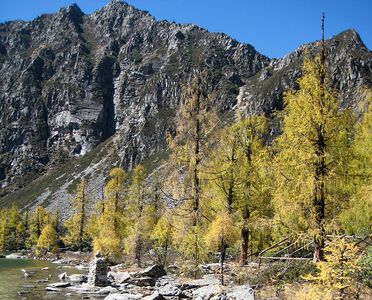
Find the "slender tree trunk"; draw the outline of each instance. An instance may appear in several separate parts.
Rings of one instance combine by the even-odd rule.
[[[227,247],[225,243],[223,237],[221,240],[221,249],[220,260],[221,278],[221,285],[224,285],[224,264],[226,256],[226,251]]]
[[[324,124],[321,123],[317,128],[316,154],[317,160],[315,170],[315,187],[314,192],[313,207],[315,215],[315,225],[318,232],[314,239],[314,245],[313,262],[315,263],[324,259],[325,233],[324,227],[325,211],[325,180],[327,172],[327,168],[325,158],[326,146],[325,131]],[[320,73],[320,85],[321,89],[320,94],[320,98],[321,106],[324,106],[326,101],[325,96],[325,54],[324,31],[324,15],[323,13],[322,22],[322,45]]]
[[[113,223],[114,221],[114,227],[115,233],[117,233],[118,227],[117,220],[118,204],[118,194],[119,180],[117,176],[116,179],[116,189],[114,203],[114,218]]]
[[[317,262],[323,259],[324,255],[323,251],[325,244],[325,232],[324,228],[325,210],[325,183],[324,183],[326,175],[325,148],[326,146],[323,131],[321,126],[318,132],[317,152],[316,152],[318,160],[315,172],[315,183],[314,194],[313,207],[315,215],[314,217],[317,233],[314,239],[314,244],[313,263]]]
[[[241,244],[240,263],[242,265],[246,265],[248,260],[249,237],[248,223],[249,217],[249,210],[247,206],[246,205],[243,211],[243,225],[241,231]]]
[[[135,249],[135,257],[137,264],[138,267],[142,267],[142,258],[141,260],[143,243],[141,233],[140,231],[142,226],[141,221],[143,210],[143,194],[142,192],[143,188],[140,184],[137,188],[138,188],[139,195],[138,199],[137,208],[138,209],[137,214],[137,226],[136,230]]]
[[[142,267],[142,262],[141,258],[142,250],[142,241],[140,235],[137,233],[135,244],[136,244],[135,254],[135,258],[138,267]],[[138,228],[137,229],[138,231]]]
[[[242,242],[241,246],[240,263],[242,265],[246,265],[248,260],[249,237],[248,221],[249,221],[250,214],[248,204],[249,200],[250,202],[251,184],[251,180],[250,182],[249,178],[245,184],[245,190],[246,188],[245,195],[245,202],[246,200],[245,205],[242,212],[243,221],[243,225],[241,231],[241,238]],[[251,145],[252,144],[248,143],[245,148],[245,154],[249,170],[250,171],[251,170],[252,160],[252,150]]]
[[[194,213],[193,226],[197,226],[199,222],[199,213],[200,191],[200,180],[199,176],[200,154],[200,145],[201,139],[200,135],[201,127],[199,116],[200,112],[200,96],[198,93],[197,97],[195,123],[195,136],[194,151],[194,155],[195,163],[193,173],[194,194],[194,198],[193,213]]]
[[[41,234],[41,222],[39,214],[37,217],[37,237],[39,238]]]
[[[82,251],[83,247],[83,234],[85,214],[85,184],[83,183],[81,199],[81,208],[80,215],[79,234],[79,250]]]
[[[104,193],[104,189],[103,185],[101,190],[102,196],[102,202],[101,213],[102,215],[105,211],[105,197]]]
[[[230,174],[228,191],[227,200],[228,204],[228,208],[229,214],[231,214],[233,210],[234,192],[235,182],[234,178],[234,174],[235,154],[235,140],[232,145],[231,151],[230,162],[231,166],[230,167]]]

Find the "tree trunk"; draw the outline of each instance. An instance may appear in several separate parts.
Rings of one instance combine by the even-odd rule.
[[[221,240],[221,249],[220,260],[221,278],[221,285],[224,285],[224,264],[226,256],[226,251],[227,247],[225,243],[223,237]]]
[[[315,170],[315,187],[314,192],[313,207],[315,214],[315,225],[318,232],[317,236],[314,237],[314,245],[313,262],[315,263],[324,259],[325,233],[324,227],[325,211],[325,180],[327,172],[327,168],[325,159],[326,147],[326,142],[324,124],[321,123],[317,128],[316,153],[317,160]],[[326,101],[325,96],[325,54],[324,31],[324,15],[323,13],[322,22],[322,45],[320,73],[320,87],[321,85],[320,98],[321,104],[324,105]]]
[[[233,211],[234,192],[235,182],[234,174],[235,160],[235,139],[234,142],[233,141],[231,151],[230,164],[231,164],[230,168],[229,177],[230,175],[229,182],[228,193],[227,198],[229,215],[230,214],[233,212]]]
[[[317,158],[317,162],[315,170],[315,179],[313,207],[314,213],[315,214],[314,218],[317,234],[314,238],[314,245],[313,262],[315,263],[323,259],[324,255],[323,251],[325,243],[325,232],[324,228],[325,210],[325,180],[327,169],[326,171],[325,150],[326,146],[324,134],[322,125],[321,124],[317,130],[318,134],[316,146],[317,146],[316,154]]]
[[[137,263],[137,267],[142,267],[142,262],[141,258],[142,250],[142,241],[139,235],[136,238],[136,240],[135,259]]]
[[[199,167],[200,163],[200,126],[201,126],[199,118],[200,110],[200,95],[197,96],[195,123],[195,134],[194,155],[195,163],[193,175],[194,193],[194,199],[193,214],[194,212],[193,226],[197,226],[199,222],[199,211],[200,189]]]
[[[247,225],[249,218],[249,211],[247,206],[246,205],[243,211],[243,225],[241,231],[241,244],[240,263],[242,265],[246,265],[247,263],[248,258],[249,238],[249,231]]]
[[[80,219],[79,230],[79,250],[82,251],[83,247],[83,231],[85,215],[85,186],[84,184],[82,188],[81,203]]]

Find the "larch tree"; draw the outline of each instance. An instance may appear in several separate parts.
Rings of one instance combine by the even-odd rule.
[[[146,220],[147,216],[145,197],[147,192],[145,186],[146,172],[145,168],[140,164],[139,164],[134,167],[133,171],[131,184],[129,188],[129,212],[132,216],[132,231],[131,238],[133,242],[133,250],[138,267],[141,267],[142,263],[142,256],[145,249],[145,244],[148,239],[146,236],[149,232],[148,233],[149,228],[146,227],[146,222],[150,220]]]
[[[208,180],[214,184],[217,189],[217,193],[211,197],[213,198],[221,198],[221,203],[217,204],[224,206],[230,214],[235,213],[238,209],[237,205],[238,199],[241,195],[240,191],[241,185],[240,171],[241,155],[238,132],[235,125],[232,125],[223,130],[219,137],[219,142],[215,150],[210,156],[210,161],[208,171]],[[211,201],[216,203],[215,199]],[[211,203],[212,207],[215,203]]]
[[[30,233],[29,238],[27,242],[27,247],[30,248],[37,243],[38,240],[44,227],[51,222],[50,217],[50,216],[46,210],[41,206],[37,206],[35,210],[36,211],[31,214],[30,223]]]
[[[104,212],[100,214],[97,220],[95,234],[93,244],[95,251],[101,251],[101,253],[107,257],[112,258],[119,256],[122,250],[124,237],[126,236],[126,225],[124,213],[125,206],[127,205],[127,183],[126,185],[127,176],[126,172],[121,168],[115,167],[109,171],[109,179],[104,188],[105,207]]]
[[[168,137],[168,142],[171,153],[171,160],[176,163],[175,169],[185,172],[185,190],[187,194],[184,198],[187,202],[191,200],[192,226],[199,225],[201,217],[200,207],[202,179],[202,166],[207,156],[209,149],[209,142],[207,136],[215,125],[217,118],[216,114],[212,108],[211,98],[208,94],[208,74],[205,72],[195,72],[192,77],[187,87],[183,89],[183,93],[181,97],[181,105],[176,117],[176,128],[175,137]]]
[[[7,214],[7,210],[5,209],[0,209],[0,249],[2,250],[6,250],[8,245],[8,239],[9,235]]]
[[[231,213],[224,211],[220,211],[210,225],[206,236],[206,240],[211,250],[215,250],[220,251],[220,257],[221,279],[221,284],[224,285],[224,264],[226,257],[226,252],[227,248],[233,245],[239,237],[239,233],[236,227],[233,219]]]
[[[209,73],[205,72],[195,71],[187,85],[182,91],[180,107],[176,116],[175,124],[176,123],[175,133],[174,137],[168,136],[168,144],[171,151],[171,155],[170,159],[173,163],[173,170],[175,170],[174,183],[177,187],[178,192],[182,191],[181,197],[183,204],[178,209],[178,217],[176,237],[180,237],[178,248],[186,259],[192,259],[194,267],[202,261],[206,250],[206,244],[204,240],[203,215],[202,209],[203,191],[203,168],[211,149],[209,135],[213,130],[217,123],[218,118],[213,107],[212,98],[213,92],[208,84]],[[182,185],[177,184],[182,177]]]
[[[256,227],[257,237],[253,232],[253,223],[271,223],[267,220],[272,217],[271,200],[271,190],[272,186],[271,181],[270,157],[267,149],[264,145],[264,140],[267,133],[267,119],[263,116],[248,116],[243,118],[231,127],[231,131],[236,141],[236,147],[235,154],[236,158],[234,175],[237,187],[235,192],[236,196],[234,206],[239,214],[241,233],[241,239],[240,262],[243,266],[247,263],[249,246],[253,252],[253,240],[256,240],[258,251],[260,246],[265,244],[261,237],[268,237],[268,231],[264,234]]]
[[[15,204],[13,204],[8,210],[8,242],[7,242],[9,249],[19,250],[20,249],[24,248],[25,244],[26,233],[26,229],[24,225],[24,221],[22,217]]]
[[[43,228],[37,242],[36,249],[36,254],[41,254],[49,251],[56,252],[57,248],[57,244],[58,236],[54,225],[50,223],[43,227]]]
[[[340,213],[340,224],[347,234],[350,234],[366,236],[372,233],[372,90],[366,90],[364,94],[364,101],[361,102],[364,106],[362,119],[360,123],[356,124],[356,132],[352,147],[353,159],[351,163],[352,182],[354,190],[350,200],[345,210]]]
[[[348,143],[347,126],[348,122],[344,121],[349,117],[347,111],[341,111],[338,101],[328,86],[324,58],[311,59],[305,59],[303,67],[303,77],[298,81],[300,89],[296,92],[287,92],[284,97],[285,105],[283,112],[282,134],[276,139],[277,161],[277,170],[275,200],[277,221],[281,224],[281,228],[288,234],[298,234],[313,240],[314,246],[313,261],[316,262],[323,259],[323,251],[326,233],[334,222],[339,194],[344,179],[345,161]]]
[[[172,215],[165,213],[158,221],[153,229],[150,237],[152,244],[156,263],[164,267],[167,265],[168,261],[169,250],[173,247],[173,242],[174,228],[172,224]]]
[[[70,217],[65,223],[65,226],[67,230],[67,234],[65,235],[64,240],[67,245],[71,245],[81,250],[83,250],[84,242],[87,238],[87,232],[86,225],[87,219],[86,212],[87,204],[86,183],[84,179],[83,179],[77,184],[75,196],[72,201],[73,209],[74,209],[73,213]]]
[[[314,284],[304,288],[297,296],[298,299],[323,299],[327,300],[340,299],[359,299],[357,278],[361,268],[357,265],[360,258],[360,249],[352,243],[348,243],[344,238],[339,238],[325,244],[325,260],[318,262],[316,266],[319,272],[315,275],[310,274],[303,277]]]

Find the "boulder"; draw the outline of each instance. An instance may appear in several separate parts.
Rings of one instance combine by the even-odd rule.
[[[250,287],[247,285],[243,285],[241,286],[235,286],[231,287],[226,291],[226,295],[228,299],[235,300],[253,300],[255,299],[254,294],[254,290]]]
[[[199,300],[205,300],[218,299],[222,297],[224,293],[223,287],[220,285],[207,285],[209,286],[204,286],[197,289],[192,292],[192,299]]]
[[[27,278],[31,277],[31,273],[27,272],[23,272],[25,273],[23,274],[25,278]]]
[[[30,291],[20,290],[22,291],[18,291],[17,294],[20,296],[24,296],[30,293]]]
[[[154,286],[155,284],[155,282],[153,278],[151,277],[130,277],[127,281],[127,283],[137,286],[143,287],[146,286]]]
[[[220,271],[220,264],[218,263],[213,263],[209,264],[205,264],[200,266],[201,271],[207,274],[212,274],[216,273]]]
[[[67,272],[66,272],[59,274],[58,277],[60,280],[67,280],[68,279],[68,275]]]
[[[179,297],[182,293],[182,291],[180,287],[181,285],[179,281],[176,278],[168,276],[165,276],[157,280],[156,284],[156,288],[159,293],[160,294],[164,296],[175,297]]]
[[[104,287],[97,291],[96,294],[101,295],[106,295],[112,293],[110,294],[114,293],[117,293],[118,291],[117,289],[111,286],[106,286],[108,287]]]
[[[69,276],[68,279],[72,284],[78,284],[82,283],[87,282],[87,278],[88,279],[86,275],[82,274],[73,274]]]
[[[219,285],[220,282],[218,278],[217,278],[213,275],[206,275],[201,278],[202,279],[197,279],[189,281],[184,283],[181,287],[182,290],[199,288],[202,287],[212,285]]]
[[[46,291],[54,292],[58,292],[62,290],[60,288],[56,288],[48,286],[46,287]]]
[[[158,293],[160,292],[156,292],[151,295],[144,297],[143,300],[164,300],[167,298],[165,298],[160,294]]]
[[[88,283],[91,285],[98,286],[107,286],[109,283],[107,275],[108,275],[108,265],[106,260],[98,251],[95,257],[90,264],[89,271],[88,279]]]
[[[116,284],[121,284],[125,283],[131,278],[131,274],[128,272],[108,272],[108,277],[112,279],[112,281]]]
[[[20,253],[12,253],[10,254],[5,256],[6,259],[22,259],[27,258]]]
[[[113,293],[115,294],[111,294],[105,297],[104,300],[130,300],[143,299],[143,295],[141,294],[137,294],[135,295],[126,293],[122,294],[118,293]]]
[[[117,264],[119,265],[112,266],[110,267],[110,271],[113,272],[117,272],[123,269],[124,267],[124,265],[122,264]]]
[[[138,272],[137,275],[139,277],[146,277],[159,278],[166,275],[166,272],[164,268],[158,265],[155,265],[151,266],[142,271]]]
[[[72,285],[68,282],[60,282],[58,283],[52,283],[48,285],[48,287],[53,288],[65,288],[70,286]]]

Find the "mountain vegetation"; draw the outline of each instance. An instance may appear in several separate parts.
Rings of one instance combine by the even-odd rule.
[[[275,286],[276,294],[283,292],[284,283],[299,283],[292,295],[294,299],[341,299],[358,298],[364,289],[371,289],[372,249],[370,245],[372,230],[372,56],[355,31],[348,30],[326,41],[310,43],[279,59],[270,59],[257,52],[252,46],[240,43],[223,34],[212,33],[193,25],[182,25],[156,20],[150,15],[118,0],[114,0],[95,13],[87,16],[75,5],[62,9],[57,14],[44,15],[30,22],[17,21],[0,24],[0,251],[26,250],[39,258],[66,250],[100,253],[110,263],[131,262],[133,268],[142,268],[152,261],[162,267],[176,266],[184,277],[200,277],[204,268],[216,267],[222,286],[228,282]]]
[[[244,265],[264,248],[284,238],[288,238],[300,245],[310,243],[314,262],[319,270],[303,278],[315,283],[307,287],[307,292],[316,295],[324,288],[329,298],[357,293],[356,284],[365,284],[366,280],[361,274],[359,264],[369,256],[341,237],[347,235],[367,236],[371,234],[371,190],[372,158],[370,149],[372,101],[371,92],[366,89],[363,105],[365,111],[360,119],[353,111],[340,107],[336,94],[330,89],[324,62],[316,57],[305,59],[298,91],[288,91],[285,96],[285,107],[276,117],[282,125],[281,134],[271,142],[267,141],[269,120],[264,116],[239,116],[232,125],[218,126],[219,121],[208,101],[213,94],[205,94],[203,86],[207,77],[203,72],[196,72],[191,79],[190,88],[185,89],[182,106],[176,118],[176,131],[167,139],[171,155],[165,178],[154,190],[149,187],[145,166],[138,164],[129,175],[120,167],[113,167],[108,175],[102,197],[91,214],[85,208],[93,204],[91,197],[85,190],[86,183],[83,177],[76,187],[75,196],[72,202],[73,214],[62,224],[56,215],[39,206],[34,212],[12,206],[0,210],[0,247],[4,250],[32,249],[39,255],[48,251],[57,251],[58,247],[66,246],[72,249],[99,251],[111,261],[120,261],[124,254],[132,258],[140,268],[144,258],[151,259],[164,266],[170,263],[169,256],[184,261],[190,275],[197,276],[200,263],[211,261],[215,251],[219,252],[222,285],[224,281],[224,264],[227,257]],[[159,200],[159,192],[168,199],[167,204]],[[342,236],[334,240],[329,236]]]

